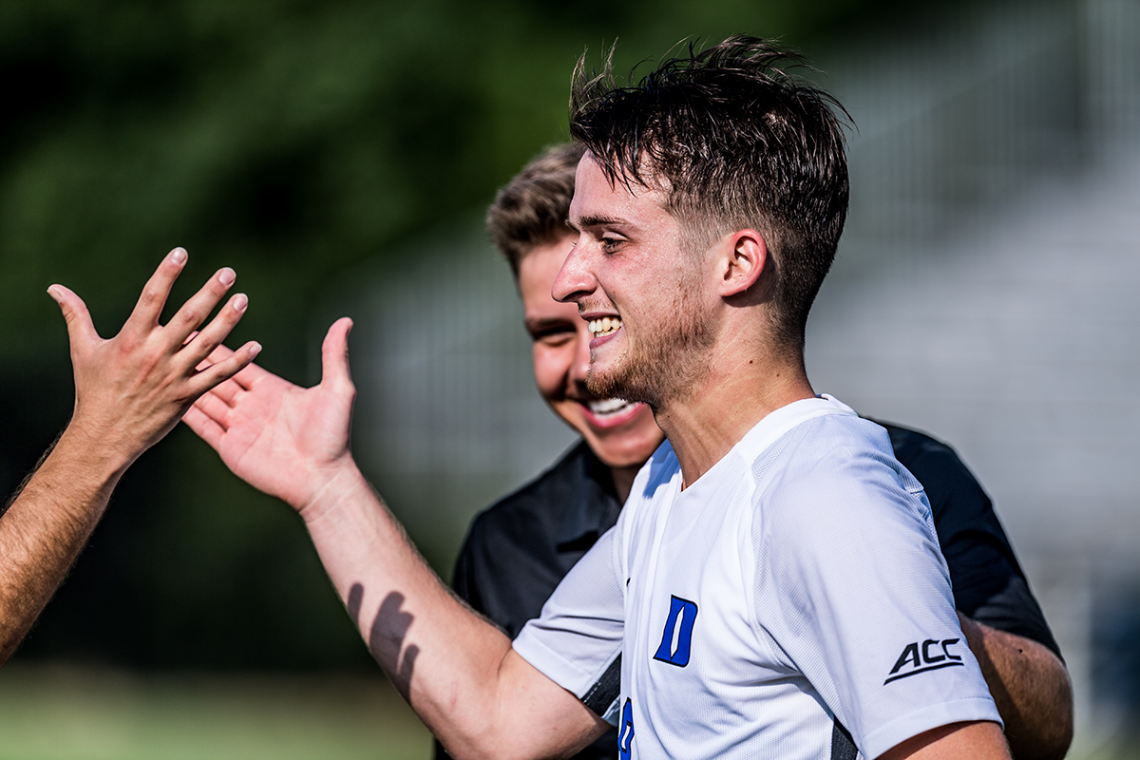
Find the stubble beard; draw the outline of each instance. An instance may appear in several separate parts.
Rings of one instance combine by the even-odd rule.
[[[672,312],[677,318],[651,334],[642,336],[634,350],[627,349],[604,369],[592,362],[586,376],[586,389],[599,398],[618,398],[645,403],[655,410],[667,404],[686,401],[698,388],[700,383],[709,373],[708,351],[714,341],[706,315],[698,308],[692,295],[695,283],[691,277],[682,278],[675,295]]]

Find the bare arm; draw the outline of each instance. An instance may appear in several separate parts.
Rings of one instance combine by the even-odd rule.
[[[958,613],[961,624],[971,650],[976,656],[1005,726],[1005,732],[1013,757],[1019,760],[1060,760],[1067,752],[1073,736],[1073,703],[1071,683],[1065,666],[1055,654],[1039,643],[1023,637],[994,629]]]
[[[0,665],[8,659],[54,592],[103,513],[119,477],[140,454],[163,437],[198,396],[251,361],[258,347],[253,343],[219,363],[199,371],[195,367],[227,336],[246,308],[245,296],[235,296],[216,318],[193,339],[187,340],[228,290],[233,281],[232,270],[221,270],[163,327],[157,322],[171,286],[185,264],[186,253],[178,248],[165,259],[146,286],[129,320],[116,337],[105,341],[97,335],[84,302],[67,288],[54,284],[48,291],[58,301],[67,322],[76,387],[76,401],[72,420],[34,474],[26,482],[0,520]]]
[[[950,724],[921,734],[906,741],[880,756],[880,760],[1008,760],[1010,756],[999,724],[991,722],[980,721]]]
[[[330,330],[323,347],[324,374],[320,385],[305,390],[253,365],[199,400],[184,419],[237,475],[264,492],[284,500],[302,515],[327,572],[374,655],[415,710],[455,758],[568,756],[607,727],[582,703],[515,654],[506,636],[458,602],[419,557],[400,527],[357,468],[349,449],[349,427],[355,391],[349,376],[346,337],[352,323],[340,319]]]

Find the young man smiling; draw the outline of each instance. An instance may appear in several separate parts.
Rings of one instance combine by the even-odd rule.
[[[545,473],[476,516],[457,560],[452,585],[457,594],[514,638],[528,620],[539,617],[543,605],[574,563],[615,523],[637,471],[664,439],[645,404],[614,398],[597,398],[586,386],[592,325],[579,318],[575,305],[556,301],[549,295],[554,281],[577,237],[566,223],[583,146],[568,144],[548,148],[501,190],[487,213],[487,225],[496,246],[510,264],[524,307],[524,324],[532,340],[533,369],[538,390],[556,414],[583,438]],[[896,457],[925,487],[964,631],[997,703],[1014,756],[1026,760],[1063,758],[1072,736],[1072,702],[1068,676],[1057,647],[986,494],[951,449],[919,432],[885,424]],[[611,730],[575,758],[617,758],[616,731]]]
[[[595,395],[645,401],[669,439],[636,477],[621,516],[559,586],[540,619],[529,623],[514,642],[454,600],[422,562],[352,461],[347,439],[353,395],[346,356],[347,319],[336,322],[325,339],[322,384],[306,391],[252,366],[199,401],[185,418],[238,475],[300,511],[331,578],[379,662],[455,758],[569,756],[605,729],[596,709],[618,724],[622,757],[1006,758],[998,713],[962,634],[922,488],[892,457],[886,433],[831,398],[815,396],[802,366],[803,322],[834,253],[847,205],[846,167],[840,130],[825,95],[796,81],[779,66],[788,57],[764,41],[736,37],[708,50],[666,62],[635,88],[615,88],[603,80],[579,81],[571,133],[589,149],[579,166],[569,222],[580,233],[554,284],[554,297],[574,302],[587,320],[611,319],[592,340],[588,385]]]

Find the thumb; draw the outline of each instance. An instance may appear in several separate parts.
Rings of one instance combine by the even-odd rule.
[[[338,320],[330,327],[322,345],[322,384],[346,384],[351,386],[351,379],[349,367],[347,337],[354,324],[350,318],[345,317]]]
[[[56,284],[49,287],[47,292],[59,305],[67,325],[70,342],[73,350],[85,344],[94,342],[99,339],[87,307],[82,299],[72,291],[64,286]]]

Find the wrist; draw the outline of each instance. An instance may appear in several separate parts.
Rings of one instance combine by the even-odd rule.
[[[73,469],[77,478],[104,482],[113,487],[137,457],[109,437],[89,434],[82,425],[73,420],[63,431],[44,460],[42,467],[47,468],[66,463],[69,469]]]
[[[370,491],[370,487],[350,454],[322,467],[313,476],[313,487],[304,498],[290,504],[309,525],[362,491]]]
[[[41,510],[47,510],[50,503],[53,509],[68,513],[85,522],[93,515],[97,520],[104,510],[112,492],[130,463],[117,453],[101,446],[75,430],[74,426],[69,425],[43,456],[32,473],[21,487],[17,501],[26,500],[39,504]]]
[[[135,429],[123,418],[105,414],[94,414],[77,404],[77,408],[59,440],[58,445],[66,445],[71,456],[84,459],[88,465],[109,476],[121,476],[151,444],[145,432]]]

